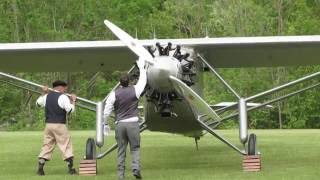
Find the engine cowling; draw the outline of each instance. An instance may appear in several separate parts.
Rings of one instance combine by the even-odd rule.
[[[179,61],[175,58],[173,57],[164,56],[161,56],[154,58],[154,64],[147,69],[148,83],[150,87],[157,91],[162,93],[167,92],[169,92],[173,90],[173,88],[170,82],[169,77],[170,75],[175,77],[180,78],[181,65]]]
[[[182,100],[173,87],[170,80],[169,76],[173,76],[185,82],[188,86],[192,86],[194,83],[193,78],[195,75],[192,57],[193,53],[192,49],[183,48],[178,45],[174,48],[170,42],[164,49],[158,42],[155,47],[148,47],[147,49],[154,59],[153,60],[153,65],[150,65],[147,70],[148,82],[148,87],[146,93],[147,101],[151,102],[155,105],[156,109],[162,117],[167,117],[176,116],[176,113],[172,111],[173,107],[173,102]]]

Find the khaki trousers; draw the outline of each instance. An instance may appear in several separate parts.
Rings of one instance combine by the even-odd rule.
[[[69,158],[74,156],[73,153],[71,138],[67,128],[65,124],[51,123],[47,123],[44,132],[44,136],[42,148],[40,153],[38,157],[50,160],[54,149],[56,144],[57,144],[62,153],[63,160],[65,160]]]

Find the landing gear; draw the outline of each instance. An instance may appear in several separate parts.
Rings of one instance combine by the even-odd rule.
[[[248,155],[244,156],[243,159],[242,165],[243,167],[243,171],[248,172],[256,172],[261,171],[261,156],[257,151],[257,136],[254,134],[250,134],[248,142]]]
[[[79,171],[79,175],[91,176],[95,176],[97,173],[97,167],[96,150],[96,146],[95,141],[93,138],[89,138],[87,139],[86,148],[86,155],[84,159],[85,160],[80,160]]]
[[[195,141],[197,152],[199,149],[198,142],[200,139],[200,137],[195,137],[195,139],[194,137]]]
[[[257,136],[254,134],[250,134],[248,144],[248,155],[257,155]]]
[[[91,160],[96,159],[96,149],[95,142],[93,138],[88,138],[86,145],[86,154],[85,159],[87,160]]]

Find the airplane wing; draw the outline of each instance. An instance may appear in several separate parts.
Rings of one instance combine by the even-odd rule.
[[[115,71],[116,70],[127,71],[133,64],[137,58],[122,42],[118,41],[80,41],[78,42],[50,42],[28,43],[12,43],[0,44],[0,71],[12,72],[16,71],[27,72],[31,71],[36,72],[81,72]]]
[[[209,64],[210,63],[214,68],[228,68],[251,67],[263,67],[286,66],[315,65],[320,63],[320,35],[315,35],[313,36],[286,36],[252,37],[238,37],[216,38],[183,39],[179,40],[172,40],[172,44],[180,44],[187,47],[193,48],[203,56]],[[168,41],[161,43],[167,43]]]
[[[320,36],[316,35],[314,36],[281,36],[259,37],[238,37],[216,38],[169,39],[137,40],[144,46],[150,46],[159,41],[163,46],[170,42],[175,45],[178,44],[182,46],[192,48],[206,58],[207,61],[216,68],[259,67],[286,66],[290,66],[311,65],[320,64]],[[50,42],[28,43],[0,43],[0,71],[26,71],[24,72],[33,71],[41,72],[54,71],[103,71],[128,70],[138,57],[128,49],[126,45],[117,40],[115,41],[90,41],[68,42]]]

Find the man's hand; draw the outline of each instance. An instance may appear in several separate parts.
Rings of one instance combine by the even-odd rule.
[[[43,86],[42,88],[43,94],[47,94],[49,91],[49,90],[48,86]]]
[[[141,58],[138,58],[140,59],[136,62],[139,69],[144,69],[145,65],[145,60]]]
[[[71,94],[70,99],[72,102],[76,102],[77,96],[75,94]]]
[[[109,135],[111,130],[108,124],[104,124],[104,135],[107,136]]]

